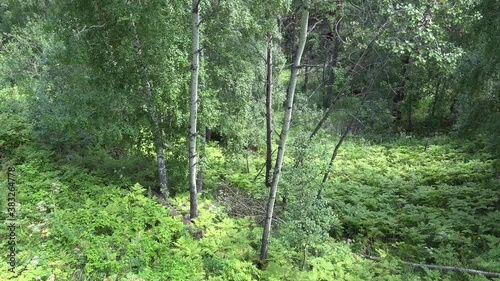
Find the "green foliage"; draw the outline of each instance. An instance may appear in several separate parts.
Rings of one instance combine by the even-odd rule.
[[[193,240],[185,231],[181,222],[169,216],[164,208],[145,196],[145,189],[137,184],[128,191],[113,185],[103,186],[101,180],[82,173],[78,168],[70,166],[61,166],[56,174],[53,166],[31,150],[25,163],[17,166],[19,208],[17,212],[19,228],[18,235],[18,266],[19,280],[31,280],[38,275],[46,279],[51,273],[64,280],[102,280],[107,277],[116,280],[127,280],[133,276],[147,280],[163,280],[167,276],[169,280],[195,280],[200,268],[193,264],[193,260],[178,252],[172,246],[177,240]],[[6,279],[8,275],[5,263],[2,267],[2,279]],[[1,247],[6,247],[4,239]]]
[[[26,106],[22,96],[18,91],[18,87],[13,87],[11,88],[5,88],[0,91],[0,100],[3,100],[0,104],[0,122],[2,125],[0,128],[0,155],[10,152],[15,148],[22,144],[26,143],[30,138],[30,125],[28,121]]]
[[[280,224],[280,235],[283,239],[283,243],[296,251],[296,255],[290,256],[291,260],[296,259],[296,264],[301,264],[301,269],[304,270],[308,264],[309,255],[318,256],[317,252],[322,249],[324,244],[327,242],[329,235],[329,230],[337,228],[340,223],[331,208],[327,204],[326,200],[322,199],[317,200],[315,194],[305,193],[300,197],[293,200],[287,207],[284,215],[286,219],[284,223]],[[311,268],[315,269],[314,264]]]
[[[18,214],[20,229],[18,233],[19,280],[31,280],[37,277],[47,278],[52,274],[64,280],[189,280],[455,280],[461,275],[431,271],[416,271],[399,263],[392,255],[413,261],[472,267],[494,271],[498,270],[498,211],[495,206],[498,199],[490,161],[479,161],[484,155],[473,156],[446,143],[447,139],[431,139],[426,149],[425,141],[407,138],[393,144],[373,145],[365,141],[347,142],[341,150],[325,190],[326,201],[317,201],[315,181],[310,181],[298,190],[289,186],[289,203],[285,212],[279,215],[285,221],[279,224],[278,233],[271,241],[269,260],[264,270],[258,270],[255,265],[262,229],[248,218],[238,219],[229,217],[217,203],[208,199],[200,199],[200,216],[189,227],[192,233],[202,232],[201,240],[194,240],[178,217],[170,217],[166,209],[145,196],[146,192],[139,184],[132,185],[127,174],[122,178],[110,174],[113,164],[102,163],[105,168],[93,171],[90,165],[85,172],[75,161],[57,166],[52,161],[54,154],[35,147],[23,146],[16,149],[19,202]],[[219,149],[208,147],[210,154],[207,173],[215,185],[223,174],[230,179],[229,173],[240,174],[241,170],[220,169],[226,162]],[[304,156],[305,172],[326,160],[322,149],[316,148]],[[182,215],[189,213],[188,194],[178,194],[171,202]],[[351,246],[354,251],[380,256],[379,262],[367,261],[351,251]],[[289,177],[296,172],[284,175],[288,186],[300,179]],[[5,263],[0,278],[9,278]],[[454,172],[449,175],[442,165]],[[303,267],[304,251],[307,259]],[[99,160],[92,155],[91,161]]]
[[[449,145],[412,142],[404,146],[374,146],[345,144],[344,151],[337,159],[337,169],[332,173],[327,190],[327,197],[331,198],[334,211],[340,219],[343,229],[343,236],[355,241],[355,249],[370,252],[378,248],[384,248],[405,259],[441,264],[454,264],[479,265],[472,262],[475,257],[495,250],[496,246],[489,245],[483,241],[490,235],[498,236],[499,224],[492,218],[499,214],[496,204],[498,200],[497,183],[492,168],[492,161],[471,157],[462,150]]]
[[[315,195],[320,185],[319,181],[325,170],[323,166],[328,160],[333,144],[323,146],[329,140],[320,138],[307,148],[300,145],[304,140],[296,136],[292,141],[289,155],[303,162],[299,169],[292,168],[294,162],[288,159],[283,171],[283,194],[288,194],[289,207],[284,215],[285,223],[280,226],[281,240],[295,250],[286,254],[299,268],[303,257],[304,241],[326,232],[336,238],[352,241],[355,250],[376,255],[375,249],[387,249],[391,253],[408,260],[441,264],[453,264],[484,268],[485,262],[475,262],[474,258],[495,251],[496,247],[483,242],[488,235],[498,236],[498,225],[493,218],[498,215],[495,170],[496,161],[489,160],[490,156],[478,150],[474,155],[462,144],[445,137],[420,140],[412,137],[402,137],[397,141],[376,145],[363,140],[345,143],[341,148],[327,182],[325,189],[328,206],[315,201]],[[219,169],[227,164],[221,154],[218,163],[207,173],[216,173],[225,179],[244,178],[239,169]],[[306,254],[315,256],[314,247]],[[262,192],[252,191],[256,196]],[[329,206],[333,208],[334,217],[331,212]]]
[[[377,145],[361,139],[344,143],[340,150],[325,187],[326,203],[315,198],[333,146],[331,140],[320,137],[308,147],[301,145],[306,140],[297,135],[292,140],[288,156],[302,160],[301,168],[293,168],[294,162],[287,158],[283,173],[283,183],[281,196],[288,193],[288,204],[284,213],[279,212],[281,197],[277,198],[279,218],[283,220],[277,230],[278,235],[271,241],[270,256],[263,278],[286,280],[329,280],[319,268],[334,268],[333,272],[344,272],[325,258],[323,248],[331,243],[330,236],[348,243],[355,252],[388,257],[373,263],[361,264],[357,261],[343,266],[358,268],[353,275],[339,275],[339,280],[365,280],[378,272],[380,280],[466,280],[463,274],[441,273],[430,270],[421,271],[399,263],[397,258],[417,262],[460,266],[495,271],[499,271],[495,258],[498,247],[492,238],[498,237],[497,206],[498,196],[494,165],[490,155],[481,151],[471,151],[462,143],[443,136],[421,140],[410,136],[402,136],[398,140]],[[242,168],[238,169],[215,148],[210,148],[217,161],[207,170],[212,179],[230,181],[246,178]],[[265,194],[265,190],[247,189],[257,196]],[[303,276],[300,272],[305,253],[306,260]],[[233,186],[245,188],[243,184]]]
[[[264,185],[261,177],[257,177],[255,176],[264,165],[259,155],[247,150],[239,150],[240,155],[236,152],[224,153],[220,148],[210,145],[206,147],[205,164],[206,171],[205,174],[205,179],[208,184],[213,186],[225,182],[234,187],[247,191],[258,191]],[[248,160],[248,165],[249,171],[247,171],[247,158]]]
[[[105,148],[95,148],[92,150],[87,151],[81,155],[77,153],[73,153],[65,156],[60,162],[77,168],[104,179],[109,183],[118,185],[122,184],[127,185],[131,182],[139,182],[144,188],[154,188],[156,184],[155,164],[152,158],[135,153],[121,151],[117,148],[103,149]]]
[[[486,0],[477,2],[476,8],[469,12],[474,15],[475,20],[472,24],[473,28],[464,36],[468,52],[462,61],[459,71],[460,78],[456,87],[460,94],[458,102],[460,113],[458,120],[457,127],[462,136],[475,139],[484,143],[496,156],[500,155],[500,139],[497,133],[500,128],[499,117],[500,101],[499,80],[500,61],[497,56],[500,41],[497,15],[500,10],[497,1]]]
[[[276,20],[280,13],[289,7],[288,1],[277,1],[269,2],[257,0],[258,1],[233,1],[229,2],[205,1],[200,3],[202,14],[208,19],[201,25],[202,33],[201,44],[203,48],[201,61],[202,69],[200,87],[201,104],[200,109],[200,122],[210,128],[215,129],[229,137],[229,148],[238,152],[242,146],[257,146],[262,145],[265,138],[261,125],[266,123],[263,117],[265,101],[265,63],[263,59],[268,44],[267,33],[273,35],[273,58],[274,70],[276,76],[281,72],[280,66],[285,64],[284,58],[278,44],[281,37]],[[282,97],[284,91],[277,82],[274,86],[273,95]],[[280,98],[273,98],[275,103]]]

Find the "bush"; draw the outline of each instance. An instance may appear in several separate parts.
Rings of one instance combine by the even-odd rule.
[[[0,128],[0,157],[1,159],[3,154],[10,154],[13,149],[27,142],[30,137],[29,123],[27,118],[26,105],[22,98],[22,96],[19,92],[17,87],[8,87],[0,90],[0,100],[2,101],[0,104]]]

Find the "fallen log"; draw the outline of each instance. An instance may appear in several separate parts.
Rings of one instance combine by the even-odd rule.
[[[423,264],[410,262],[400,261],[404,264],[410,265],[416,267],[432,269],[448,271],[463,272],[467,273],[474,274],[482,275],[486,277],[493,277],[500,278],[500,273],[495,272],[491,272],[478,270],[453,266],[446,266],[430,264]],[[365,255],[364,254],[360,256],[364,257],[363,258],[371,260],[376,261],[380,260],[380,257]]]

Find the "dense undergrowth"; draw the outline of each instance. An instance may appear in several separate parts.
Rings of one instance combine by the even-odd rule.
[[[410,137],[394,142],[375,144],[364,141],[351,141],[343,146],[325,187],[325,199],[320,202],[303,200],[299,196],[309,189],[314,195],[328,158],[327,147],[310,151],[311,161],[299,169],[315,169],[319,179],[313,178],[299,188],[292,187],[294,169],[285,170],[283,189],[290,193],[290,203],[282,209],[270,248],[270,257],[263,270],[257,268],[262,229],[253,217],[230,217],[223,206],[214,199],[215,192],[222,183],[235,189],[244,190],[252,199],[261,200],[267,196],[260,177],[255,177],[263,161],[259,154],[250,155],[248,162],[242,156],[226,157],[215,146],[207,149],[205,192],[200,201],[200,216],[191,227],[204,233],[201,239],[192,236],[183,223],[181,216],[171,217],[166,209],[147,196],[146,188],[137,183],[131,177],[141,160],[103,158],[99,153],[100,164],[91,167],[76,158],[62,161],[46,150],[31,146],[21,146],[2,162],[1,183],[6,185],[6,168],[15,165],[18,191],[17,222],[17,268],[15,274],[9,274],[7,262],[0,265],[0,280],[52,280],[487,280],[482,276],[418,269],[400,262],[405,261],[459,266],[500,272],[500,220],[499,181],[495,178],[496,164],[487,154],[471,153],[462,145],[448,143],[447,139],[416,140]],[[179,193],[171,201],[182,216],[189,212],[188,194]],[[1,228],[2,248],[7,249],[6,228]],[[365,260],[362,255],[378,256],[378,261]],[[2,202],[6,202],[6,191],[2,189]],[[2,221],[8,214],[2,211]]]
[[[351,145],[346,146],[346,152],[338,159],[337,170],[333,173],[327,192],[328,197],[334,199],[332,203],[337,215],[342,218],[343,234],[357,241],[355,248],[369,253],[375,249],[385,248],[406,260],[431,263],[478,267],[494,271],[500,268],[500,212],[499,189],[500,181],[496,179],[492,160],[485,159],[483,155],[472,156],[460,149],[448,144],[431,145],[417,142],[406,146],[387,145],[358,147]]]

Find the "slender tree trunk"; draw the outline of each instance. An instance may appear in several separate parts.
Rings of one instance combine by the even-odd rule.
[[[401,102],[404,101],[405,97],[406,83],[409,78],[408,75],[407,71],[410,63],[410,55],[406,55],[402,60],[403,66],[402,64],[401,75],[401,80],[400,84],[396,90],[393,99],[393,106],[392,113],[393,111],[393,116],[395,116],[397,122],[401,121],[402,117],[402,115],[400,107]]]
[[[135,22],[132,22],[132,28],[134,36],[134,42],[136,54],[140,62],[140,67],[142,78],[144,81],[143,89],[147,102],[147,110],[152,123],[152,131],[154,144],[156,152],[158,173],[159,177],[160,191],[165,200],[168,196],[169,192],[168,188],[167,171],[164,153],[164,145],[162,139],[162,134],[156,110],[151,82],[148,73],[147,75],[146,65],[144,61],[142,46],[141,41],[136,28]],[[140,1],[138,5],[142,5]]]
[[[197,122],[198,100],[198,84],[199,62],[199,2],[202,0],[193,0],[192,5],[192,58],[190,91],[191,89],[190,110],[189,137],[189,178],[190,200],[190,218],[192,219],[198,217],[197,206],[197,193],[196,180],[197,172],[196,174],[197,162],[196,148],[197,138]]]
[[[245,154],[245,173],[250,173],[249,162],[250,149],[249,146],[247,146]]]
[[[272,72],[273,68],[272,59],[272,37],[271,33],[268,33],[268,41],[266,61],[266,165],[265,184],[268,189],[271,185],[272,157]]]
[[[336,20],[330,24],[331,27],[330,32],[332,35],[332,40],[334,37],[334,42],[333,47],[329,49],[328,56],[328,76],[327,80],[325,84],[326,92],[324,96],[323,108],[329,108],[334,100],[334,93],[333,88],[335,81],[335,70],[337,66],[338,62],[338,56],[342,41],[340,38],[341,23],[342,15],[341,17],[342,2],[341,0],[337,0],[336,6]]]
[[[201,149],[199,149],[197,153],[198,153],[199,160],[197,166],[197,179],[196,184],[197,190],[197,194],[199,194],[203,192],[203,183],[204,171],[204,167],[206,152],[206,146],[208,138],[207,137],[207,133],[208,129],[206,125],[204,125],[202,130],[203,134],[202,133]],[[203,57],[204,57],[202,48],[199,51],[199,65],[203,64]],[[201,80],[201,84],[198,88],[205,89],[206,87],[206,82],[205,80]],[[202,105],[200,102],[199,106],[198,111],[202,111]]]
[[[326,171],[322,180],[322,182],[319,191],[318,189],[317,199],[321,199],[321,194],[324,188],[324,186],[328,178],[330,172],[333,166],[334,160],[335,160],[338,153],[338,151],[343,142],[345,138],[349,132],[356,119],[357,118],[353,118],[349,124],[344,131],[342,135],[334,149],[329,163]]]
[[[435,91],[433,105],[432,103],[431,113],[431,117],[434,118],[435,116],[437,106],[440,100],[439,96],[441,83],[442,79],[438,79]]]
[[[309,13],[308,8],[309,4],[309,0],[304,0],[302,9],[300,27],[300,31],[298,49],[293,63],[291,76],[287,94],[286,105],[278,149],[278,153],[275,166],[266,212],[266,216],[263,234],[260,255],[260,260],[267,260],[269,238],[270,234],[275,202],[279,178],[283,162],[286,140],[289,132],[293,103],[299,68],[307,37],[307,33]]]
[[[322,180],[322,182],[317,194],[317,199],[321,199],[321,194],[324,188],[324,186],[328,178],[329,174],[331,171],[339,149],[343,143],[347,135],[352,129],[354,124],[357,119],[356,115],[357,116],[361,110],[364,103],[366,99],[368,94],[366,93],[365,93],[362,100],[361,101],[360,107],[358,108],[354,114],[352,119],[348,125],[345,129],[334,149],[329,163],[328,164],[327,169]],[[373,81],[371,82],[368,88],[372,88],[370,87],[373,86]]]
[[[304,271],[306,266],[307,250],[307,243],[305,243],[305,245],[303,247],[303,254],[301,266],[301,271]]]
[[[211,138],[212,133],[211,129],[207,127],[205,127],[205,138],[207,143],[212,140],[212,136]]]
[[[412,132],[413,128],[412,116],[412,112],[413,108],[412,109],[413,103],[413,101],[411,96],[408,96],[408,117],[407,132]]]
[[[308,65],[305,66],[304,77],[304,82],[302,92],[306,95],[307,95],[309,83],[310,66]]]
[[[197,183],[196,185],[197,189],[197,193],[201,193],[203,190],[202,186],[203,184],[203,179],[204,173],[203,169],[206,147],[207,140],[206,135],[204,133],[203,138],[201,145],[201,149],[199,152],[200,155],[199,160],[198,170],[197,177]],[[207,131],[206,126],[204,132],[206,132]]]
[[[153,123],[153,131],[154,141],[156,149],[157,159],[157,166],[159,178],[160,188],[160,192],[164,198],[164,199],[168,198],[169,194],[168,186],[167,173],[166,163],[164,153],[164,145],[162,141],[161,132],[158,119],[156,113],[156,109],[154,103],[150,81],[146,79],[146,85],[145,87],[150,99],[147,108]]]
[[[297,43],[296,40],[296,33],[297,19],[295,15],[294,14],[292,21],[293,19],[292,26],[292,40],[291,45],[290,60],[293,61],[294,57],[293,58],[293,53],[296,48]]]

